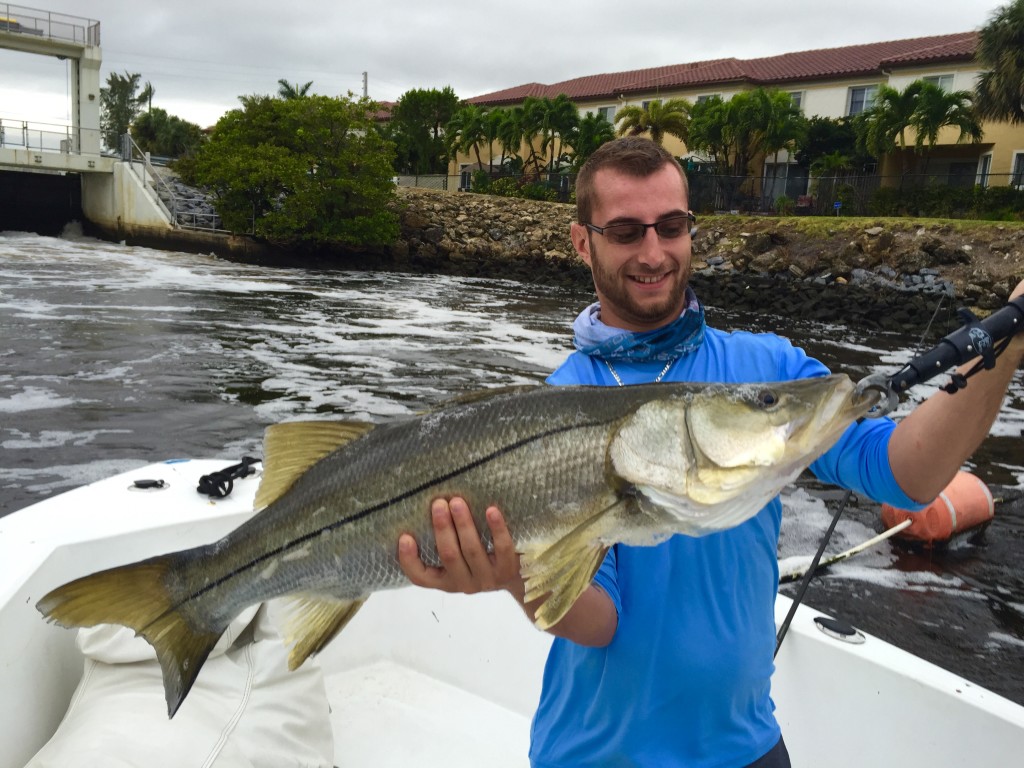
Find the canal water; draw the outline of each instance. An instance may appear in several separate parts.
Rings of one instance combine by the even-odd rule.
[[[12,513],[46,497],[132,467],[176,457],[218,457],[229,463],[259,453],[262,431],[270,423],[305,416],[384,420],[421,411],[454,395],[487,387],[539,382],[570,352],[569,323],[592,298],[588,291],[502,281],[388,273],[279,269],[242,265],[211,257],[131,247],[84,238],[70,226],[59,239],[15,232],[0,233],[0,515]],[[812,584],[806,601],[1024,705],[1024,573],[1019,566],[1024,546],[1024,387],[1019,372],[991,436],[968,468],[988,482],[999,500],[996,519],[981,538],[959,540],[941,552],[920,552],[885,543],[827,571]],[[725,307],[709,306],[709,323],[722,328],[782,332],[834,369],[858,378],[875,371],[893,372],[912,354],[919,340],[785,317],[734,315]],[[812,555],[835,507],[835,490],[802,481],[784,494],[786,512],[779,557]],[[840,520],[830,553],[864,541],[880,530],[877,506],[859,499]]]

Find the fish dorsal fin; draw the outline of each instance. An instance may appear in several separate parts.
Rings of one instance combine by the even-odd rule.
[[[286,600],[286,618],[284,624],[284,637],[286,644],[290,647],[288,665],[290,670],[295,670],[310,656],[322,650],[348,623],[366,600],[341,600],[319,594],[307,594]]]
[[[275,501],[293,485],[296,479],[318,461],[338,448],[362,436],[374,428],[371,423],[344,421],[300,421],[275,424],[266,429],[264,439],[263,476],[255,499],[254,508],[259,510]]]
[[[463,405],[481,402],[486,402],[492,398],[504,395],[510,395],[521,394],[541,388],[543,385],[530,384],[526,385],[516,385],[478,390],[461,394],[456,396],[445,402],[445,405]]]
[[[625,511],[626,501],[622,499],[597,512],[549,547],[523,553],[521,571],[526,587],[525,601],[529,602],[548,595],[535,613],[535,625],[544,631],[560,621],[588,587],[603,561],[608,549],[605,535],[613,530],[621,513]]]

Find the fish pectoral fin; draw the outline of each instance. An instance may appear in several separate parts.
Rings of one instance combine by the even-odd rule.
[[[286,644],[290,646],[288,665],[290,670],[295,670],[310,656],[322,650],[336,635],[340,633],[364,603],[366,599],[352,600],[343,600],[319,594],[297,596],[287,600],[284,634]]]
[[[265,429],[264,440],[263,476],[255,498],[254,508],[258,510],[274,502],[288,490],[300,476],[319,460],[340,447],[364,435],[375,427],[370,423],[346,421],[300,421],[275,424]]]
[[[525,580],[526,603],[548,595],[535,614],[535,625],[544,631],[559,622],[582,594],[590,585],[608,550],[605,534],[609,532],[625,507],[625,500],[619,500],[589,518],[549,547],[538,551],[527,550],[523,553],[521,573]]]

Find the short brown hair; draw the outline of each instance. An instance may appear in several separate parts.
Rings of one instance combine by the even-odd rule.
[[[624,174],[639,178],[650,176],[658,171],[667,164],[673,165],[679,172],[682,179],[684,191],[688,195],[689,191],[686,175],[677,159],[661,146],[648,139],[635,136],[626,136],[607,142],[599,147],[585,162],[579,172],[576,183],[577,219],[578,223],[588,223],[596,202],[596,190],[594,184],[594,177],[599,170],[608,169]]]

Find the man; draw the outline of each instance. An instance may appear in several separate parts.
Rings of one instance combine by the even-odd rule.
[[[769,698],[775,636],[774,605],[778,581],[776,556],[782,506],[776,498],[753,518],[733,529],[700,538],[675,536],[657,547],[613,546],[589,589],[550,632],[555,635],[532,732],[531,761],[538,768],[581,766],[789,766],[789,759]],[[826,374],[826,367],[772,334],[728,333],[705,327],[703,310],[689,286],[691,248],[687,182],[681,167],[668,153],[648,140],[630,137],[606,143],[583,165],[577,183],[578,220],[571,228],[573,245],[592,271],[598,301],[574,322],[576,352],[547,380],[555,385],[592,384],[611,386],[656,381],[774,381]],[[1024,350],[1024,336],[1019,334],[993,370],[978,375],[957,395],[937,394],[897,425],[885,418],[854,425],[811,469],[823,479],[904,508],[920,509],[940,492],[987,433]],[[504,588],[523,604],[524,588],[513,546],[499,509],[485,511],[495,545],[486,552],[464,500],[438,500],[431,508],[442,568],[428,568],[418,559],[415,541],[408,534],[399,540],[399,558],[410,581],[422,586],[467,593]],[[523,605],[531,618],[537,605]],[[1024,281],[1013,294],[1024,294]]]

